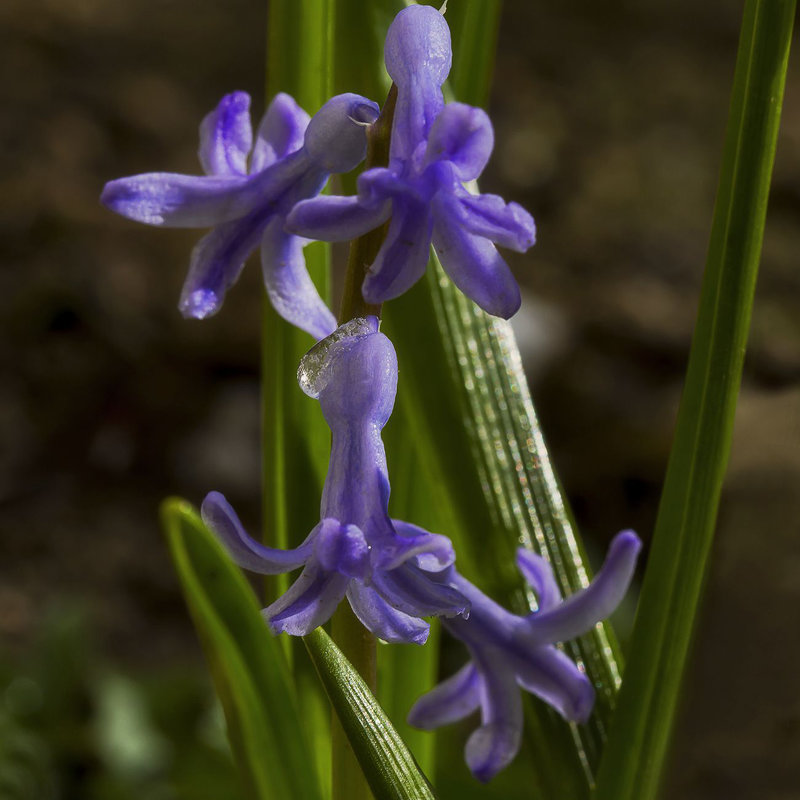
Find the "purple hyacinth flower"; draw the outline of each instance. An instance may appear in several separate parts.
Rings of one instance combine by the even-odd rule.
[[[446,537],[430,533],[408,523],[388,518],[389,483],[381,430],[389,418],[396,394],[397,374],[396,355],[389,339],[379,332],[376,317],[350,321],[312,349],[303,361],[298,374],[301,387],[310,396],[318,399],[332,433],[330,464],[321,501],[321,521],[297,549],[285,551],[265,547],[248,536],[231,507],[219,493],[209,493],[201,508],[203,519],[241,567],[265,574],[284,573],[301,566],[304,570],[290,588],[263,612],[273,631],[303,636],[328,620],[345,595],[360,621],[378,637],[387,641],[424,643],[430,627],[421,617],[435,615],[455,615],[466,613],[469,605],[459,590],[435,578],[436,573],[451,566],[455,557],[451,542]]]
[[[525,616],[514,615],[496,604],[452,568],[438,576],[469,599],[471,606],[470,618],[443,620],[444,627],[466,645],[472,659],[462,669],[418,700],[407,717],[411,724],[424,729],[431,729],[462,719],[480,707],[483,724],[470,736],[465,749],[466,762],[477,779],[487,781],[509,764],[519,750],[523,721],[520,688],[540,697],[570,722],[584,722],[590,714],[594,701],[594,689],[585,674],[555,644],[586,633],[613,612],[626,593],[633,574],[641,542],[633,531],[624,531],[614,538],[603,566],[588,586],[563,601],[549,563],[529,550],[520,547],[516,563],[537,597],[538,610]]]
[[[142,223],[170,227],[214,227],[195,247],[179,304],[183,316],[202,319],[218,312],[228,288],[237,280],[246,258],[260,246],[264,283],[273,306],[280,316],[320,340],[336,328],[335,318],[319,296],[307,272],[302,250],[307,241],[284,231],[285,218],[296,202],[318,195],[331,173],[349,172],[366,156],[365,124],[375,121],[379,108],[359,95],[345,94],[332,98],[310,119],[289,95],[279,93],[272,101],[253,140],[247,93],[237,92],[226,96],[201,123],[199,157],[206,176],[195,176],[167,173],[149,173],[108,182],[100,200],[115,212]]]
[[[375,305],[398,296],[412,286],[425,272],[432,243],[447,274],[461,290],[487,312],[507,319],[520,307],[520,290],[505,260],[498,254],[496,244],[522,253],[535,242],[535,225],[531,216],[517,203],[506,204],[499,196],[471,194],[462,184],[479,178],[492,152],[494,137],[489,117],[480,109],[456,102],[444,107],[441,86],[450,69],[451,57],[449,30],[441,14],[429,6],[411,6],[398,13],[387,34],[384,60],[398,90],[388,167],[368,170],[358,179],[358,194],[353,197],[321,197],[299,203],[287,218],[287,230],[311,238],[332,241],[353,239],[391,219],[385,240],[362,285],[364,300]]]

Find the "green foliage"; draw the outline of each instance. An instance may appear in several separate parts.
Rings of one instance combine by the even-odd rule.
[[[431,786],[419,768],[410,752],[363,680],[326,633],[320,628],[303,638],[335,711],[374,795],[381,800],[433,800],[434,796]]]
[[[714,531],[722,483],[726,471],[761,247],[796,0],[748,0],[745,9],[715,212],[697,320],[671,455],[630,650],[630,659],[611,736],[598,781],[596,800],[648,800],[657,794]]]
[[[320,798],[321,794],[292,683],[279,642],[268,631],[251,588],[189,504],[176,498],[164,502],[162,517],[173,558],[191,614],[208,659],[215,686],[225,712],[230,742],[249,796],[255,800],[289,797]]]
[[[49,800],[62,797],[90,800],[131,800],[166,797],[178,800],[241,800],[220,709],[205,678],[193,667],[150,670],[146,676],[121,673],[98,656],[87,634],[87,614],[62,602],[46,618],[35,643],[23,657],[13,658],[0,652],[0,796],[6,800]]]

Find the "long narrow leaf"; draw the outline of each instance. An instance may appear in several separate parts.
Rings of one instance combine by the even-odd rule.
[[[319,502],[328,460],[330,435],[318,404],[303,395],[297,383],[296,372],[301,358],[313,344],[312,337],[287,323],[275,313],[265,297],[262,331],[262,467],[264,538],[271,546],[290,547],[301,542],[318,521]],[[289,92],[311,115],[332,95],[334,3],[329,0],[270,0],[267,35],[267,98],[281,91]],[[304,648],[293,639],[283,642],[290,655],[301,707],[313,736],[312,754],[321,773],[327,775],[330,771],[330,728],[326,702]],[[330,245],[317,242],[306,247],[304,252],[309,272],[323,298],[330,298]],[[277,576],[266,580],[267,600],[271,600],[287,588],[287,576]]]
[[[675,435],[630,650],[630,657],[612,733],[599,775],[597,800],[647,800],[655,796],[665,757],[714,530],[722,484],[727,465],[761,247],[796,0],[746,0],[723,161],[699,310]]]
[[[269,800],[276,797],[321,798],[316,770],[308,758],[308,747],[291,680],[282,649],[268,631],[251,588],[190,505],[183,500],[169,499],[162,505],[162,521],[187,603],[210,665],[213,679],[225,713],[231,745],[248,794],[254,800]]]
[[[522,542],[547,556],[565,593],[576,591],[587,583],[590,571],[580,541],[557,479],[534,410],[513,332],[507,323],[484,314],[454,288],[436,262],[424,283],[386,307],[387,330],[395,342],[405,375],[400,390],[402,404],[407,407],[422,470],[446,521],[446,530],[456,542],[463,571],[494,596],[521,611],[529,607],[530,599],[513,565],[515,548]],[[605,624],[565,648],[571,656],[584,665],[598,692],[594,715],[586,726],[569,726],[539,703],[529,704],[527,741],[537,755],[534,760],[536,797],[559,791],[571,797],[587,796],[601,753],[621,676],[617,648],[610,626]],[[451,21],[459,54],[455,59],[450,89],[461,87],[470,102],[484,103],[500,4],[492,1],[462,6]],[[474,72],[474,64],[486,65],[481,81]]]
[[[433,800],[434,795],[430,784],[415,762],[413,757],[363,680],[326,633],[320,628],[303,638],[331,702],[375,797],[381,800]]]

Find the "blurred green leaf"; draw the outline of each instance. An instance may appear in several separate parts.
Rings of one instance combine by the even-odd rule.
[[[722,484],[727,465],[760,254],[795,10],[795,0],[746,0],[720,178],[706,267],[684,390],[630,650],[630,658],[611,735],[598,780],[597,800],[647,800],[655,796],[667,749],[714,530]]]
[[[330,434],[318,404],[303,395],[295,378],[300,359],[314,343],[313,337],[285,322],[275,313],[265,295],[262,330],[262,481],[265,542],[274,547],[291,547],[300,543],[319,520],[319,502],[329,457]],[[330,0],[270,0],[267,31],[267,98],[281,91],[290,93],[311,115],[333,94],[333,68],[335,3]],[[312,754],[321,775],[330,774],[330,719],[325,698],[302,643],[285,636],[282,642],[289,656],[303,717],[309,720]],[[304,249],[307,268],[323,299],[330,301],[330,244],[315,241]],[[276,576],[265,579],[266,598],[269,602],[288,588],[288,576]]]
[[[431,800],[435,797],[429,782],[419,768],[410,752],[363,680],[323,629],[319,628],[303,638],[330,700],[374,795],[381,800]]]
[[[453,63],[449,81],[451,92],[462,102],[484,106],[488,99],[493,74],[502,0],[470,0],[466,3],[452,2],[445,15],[451,30],[453,47]]]
[[[187,603],[210,665],[212,676],[225,713],[231,746],[249,796],[257,800],[290,797],[317,799],[321,797],[319,782],[309,750],[291,679],[278,640],[268,632],[251,588],[190,505],[179,499],[169,499],[162,505],[162,520]]]
[[[411,726],[405,721],[412,704],[438,681],[440,629],[437,620],[432,620],[429,638],[425,645],[378,645],[378,698],[381,705],[426,774],[433,775],[435,771],[435,736]],[[436,513],[436,506],[430,504],[430,495],[425,485],[419,480],[415,442],[408,435],[408,425],[403,404],[399,404],[383,432],[393,489],[390,501],[390,513],[393,518],[416,521],[424,520],[431,530],[443,530],[443,524]]]

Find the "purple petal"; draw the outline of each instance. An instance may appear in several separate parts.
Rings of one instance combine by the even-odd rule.
[[[253,213],[241,219],[219,225],[201,239],[192,251],[189,270],[179,301],[179,308],[184,317],[202,319],[217,313],[221,307],[227,290],[235,283],[248,256],[258,245],[264,224],[263,214]]]
[[[472,180],[478,178],[487,164],[494,145],[494,138],[492,126],[487,114],[481,109],[460,103],[450,103],[442,109],[432,126],[426,152],[425,162],[430,163],[441,160],[451,161],[460,180]]]
[[[288,215],[285,228],[289,232],[319,241],[348,241],[358,237],[378,227],[388,219],[391,209],[391,202],[387,200],[373,208],[363,205],[357,196],[323,196],[298,203]]]
[[[350,582],[347,592],[347,596],[354,613],[366,628],[379,638],[387,642],[425,644],[429,634],[429,625],[421,619],[411,616],[391,607],[380,597],[376,591],[354,580]]]
[[[247,187],[248,178],[235,176],[216,177],[202,176],[190,176],[172,173],[148,173],[110,181],[104,187],[100,200],[109,209],[132,220],[150,225],[168,227],[207,227],[231,220],[247,212],[252,204],[251,195],[241,191]]]
[[[365,171],[359,177],[357,183],[358,196],[361,204],[368,208],[383,207],[387,198],[403,197],[409,195],[421,201],[425,199],[417,192],[417,181],[409,181],[399,176],[395,170],[388,168],[376,167]]]
[[[457,672],[417,700],[409,712],[407,719],[408,723],[418,728],[429,730],[461,720],[477,709],[480,703],[480,680],[475,666],[470,661]]]
[[[283,218],[275,217],[264,230],[261,246],[261,258],[264,283],[271,302],[277,313],[285,320],[307,332],[318,340],[327,336],[336,329],[336,320],[320,296],[308,273],[303,254],[303,241],[283,230]]]
[[[218,492],[210,492],[201,505],[201,515],[204,523],[223,545],[237,564],[245,569],[262,574],[281,574],[292,570],[304,564],[311,555],[315,536],[320,526],[318,525],[300,546],[292,550],[283,550],[267,547],[252,539],[246,532],[235,512],[223,495]]]
[[[531,614],[527,619],[530,640],[541,643],[566,641],[587,632],[613,612],[622,600],[627,591],[634,572],[637,558],[642,543],[633,531],[623,531],[615,537],[611,544],[604,564],[589,586],[576,593],[557,606]]]
[[[472,654],[480,674],[481,684],[480,690],[482,715],[482,724],[468,739],[465,750],[466,761],[474,776],[482,782],[487,782],[512,761],[519,749],[523,724],[522,704],[514,673],[503,663],[503,653],[496,653],[488,658]]]
[[[393,204],[393,213],[386,238],[363,283],[362,292],[367,303],[378,304],[401,295],[423,276],[429,259],[433,220],[425,204],[398,197]]]
[[[431,615],[454,616],[468,612],[469,603],[457,589],[434,581],[425,572],[407,562],[392,570],[386,571],[377,570],[373,574],[371,582],[373,586],[388,603],[395,608],[413,616],[427,616]]]
[[[377,104],[359,95],[346,93],[334,97],[327,101],[312,118],[305,133],[304,146],[308,156],[317,167],[329,173],[347,173],[365,158],[367,145],[366,126],[374,122],[380,112]]]
[[[345,595],[350,579],[340,573],[323,571],[312,559],[287,592],[261,612],[275,633],[283,632],[297,636],[304,636],[327,621],[332,615],[341,600]]]
[[[487,238],[499,245],[523,253],[535,243],[536,230],[534,220],[526,210],[516,203],[507,204],[497,195],[484,195],[474,196],[465,193],[459,193],[461,221],[465,228],[472,233]]]
[[[335,571],[352,578],[364,578],[369,570],[370,549],[360,529],[354,525],[342,525],[337,519],[328,518],[321,520],[315,542],[314,552],[322,567],[328,571]]]
[[[440,191],[434,196],[432,209],[435,220],[433,243],[444,269],[459,289],[488,313],[508,319],[517,311],[521,302],[520,290],[508,266],[489,240],[466,232],[462,226],[458,199],[446,191]]]
[[[254,174],[263,170],[271,164],[300,149],[303,145],[304,135],[310,119],[308,115],[289,94],[279,93],[274,97],[262,119],[257,133],[251,161],[250,172]]]
[[[535,594],[540,612],[546,610],[560,603],[562,598],[560,590],[549,562],[541,556],[526,548],[519,548],[517,552],[516,561],[519,569],[527,583],[531,586]]]
[[[247,159],[252,146],[252,128],[250,118],[250,96],[244,92],[234,92],[223,97],[218,106],[203,119],[200,126],[200,143],[198,155],[204,170],[208,175],[227,176],[245,176],[247,172]]]
[[[355,474],[385,469],[385,457],[379,434],[376,441],[376,427],[379,431],[388,420],[393,409],[397,385],[397,357],[392,343],[384,334],[376,332],[341,340],[332,344],[325,354],[326,363],[319,368],[318,384],[319,388],[318,397],[325,417],[332,430],[337,449],[332,452],[331,466],[335,457],[341,457],[347,468],[341,470],[342,478],[346,472]],[[348,485],[342,491],[352,493],[365,493],[365,486]],[[337,477],[329,472],[329,478]],[[359,434],[365,438],[359,441]]]
[[[594,689],[585,674],[562,652],[553,646],[543,646],[530,649],[525,659],[514,659],[518,682],[521,686],[553,707],[566,719],[573,722],[585,722],[591,713],[594,701]]]
[[[392,523],[398,536],[381,543],[380,552],[375,563],[376,568],[389,570],[412,558],[422,570],[430,572],[439,572],[455,562],[455,553],[452,543],[446,536],[430,533],[413,524],[393,519]]]
[[[442,15],[431,6],[413,5],[399,12],[387,32],[384,53],[387,70],[399,89],[394,117],[390,156],[392,161],[410,161],[421,143],[425,141],[436,116],[443,106],[441,87],[450,70],[452,55],[449,29]]]

